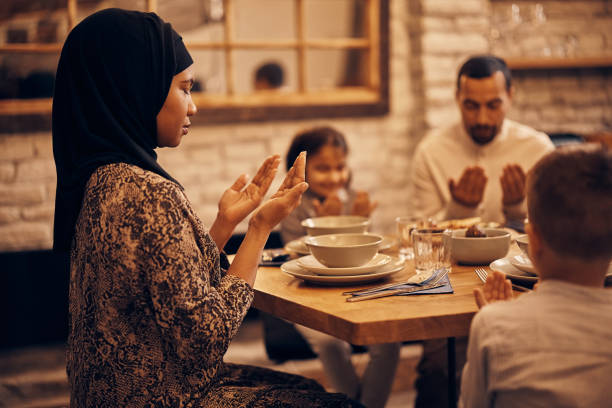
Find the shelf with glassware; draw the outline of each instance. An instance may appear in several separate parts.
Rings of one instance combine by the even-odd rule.
[[[537,70],[560,69],[595,68],[607,68],[612,67],[612,55],[609,56],[585,57],[509,57],[504,59],[511,70]]]

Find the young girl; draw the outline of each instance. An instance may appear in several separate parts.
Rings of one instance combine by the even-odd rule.
[[[315,382],[301,377],[259,368],[223,363],[223,357],[253,299],[253,285],[262,249],[272,228],[296,207],[307,186],[303,176],[305,156],[301,153],[276,194],[262,203],[281,159],[275,155],[266,160],[249,184],[243,175],[221,196],[217,218],[209,230],[202,225],[180,185],[156,162],[156,147],[176,147],[189,132],[190,118],[197,112],[190,93],[193,80],[192,60],[179,35],[155,14],[107,8],[88,17],[72,30],[64,45],[58,66],[53,105],[53,146],[58,178],[55,213],[54,250],[70,251],[70,326],[67,355],[67,372],[71,387],[71,406],[76,407],[315,406],[319,407],[358,406],[339,394],[328,394]],[[252,213],[247,233],[231,265],[221,251],[237,224]]]
[[[281,223],[281,237],[285,243],[303,236],[307,233],[301,225],[302,220],[313,217],[332,215],[358,215],[368,217],[377,206],[377,202],[371,202],[367,192],[350,189],[350,172],[346,162],[348,153],[348,148],[344,136],[336,130],[330,127],[318,127],[300,133],[294,137],[286,157],[287,169],[291,167],[290,163],[303,151],[307,151],[306,175],[309,188],[304,194],[301,205]]]
[[[300,133],[293,139],[286,158],[288,170],[300,151],[307,151],[306,170],[305,178],[310,187],[303,195],[301,204],[287,217],[281,222],[281,235],[285,243],[306,234],[300,222],[309,217],[347,214],[369,216],[376,207],[376,203],[371,202],[367,193],[355,191],[349,188],[350,171],[347,165],[348,146],[343,135],[335,129],[328,127],[319,127]],[[363,377],[359,380],[351,361],[352,348],[349,343],[315,330],[298,325],[294,325],[321,360],[331,383],[334,389],[362,402],[368,408],[384,407],[390,393],[398,361],[401,343],[373,345],[369,347],[370,360]]]

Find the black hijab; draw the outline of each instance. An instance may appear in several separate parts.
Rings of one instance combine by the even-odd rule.
[[[180,37],[172,28],[155,14],[117,9],[105,9],[89,16],[73,29],[64,43],[57,70],[52,116],[53,149],[57,174],[57,185],[54,227],[54,250],[61,251],[70,250],[76,222],[82,204],[85,186],[92,173],[102,165],[121,162],[136,165],[176,182],[156,161],[157,134],[156,117],[164,103],[174,76],[190,66],[193,62]]]

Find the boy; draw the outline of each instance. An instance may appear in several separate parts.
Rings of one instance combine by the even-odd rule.
[[[476,315],[472,323],[468,349],[468,360],[463,373],[460,405],[466,407],[579,407],[602,407],[610,405],[609,392],[612,376],[612,290],[603,287],[612,256],[612,153],[599,145],[573,145],[558,149],[541,159],[528,174],[527,183],[529,254],[541,280],[537,290],[512,301],[489,304]],[[493,301],[511,298],[510,283],[499,273],[490,276],[483,290],[475,290],[477,303],[482,306]]]

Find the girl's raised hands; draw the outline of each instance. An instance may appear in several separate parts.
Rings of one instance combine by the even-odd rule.
[[[312,202],[315,212],[317,216],[326,216],[341,215],[343,207],[343,203],[337,194],[332,194],[326,198],[322,203],[318,199],[314,199]]]
[[[351,215],[357,215],[367,217],[369,217],[376,208],[379,202],[375,201],[371,201],[368,193],[364,191],[357,191],[355,199],[351,211]]]

